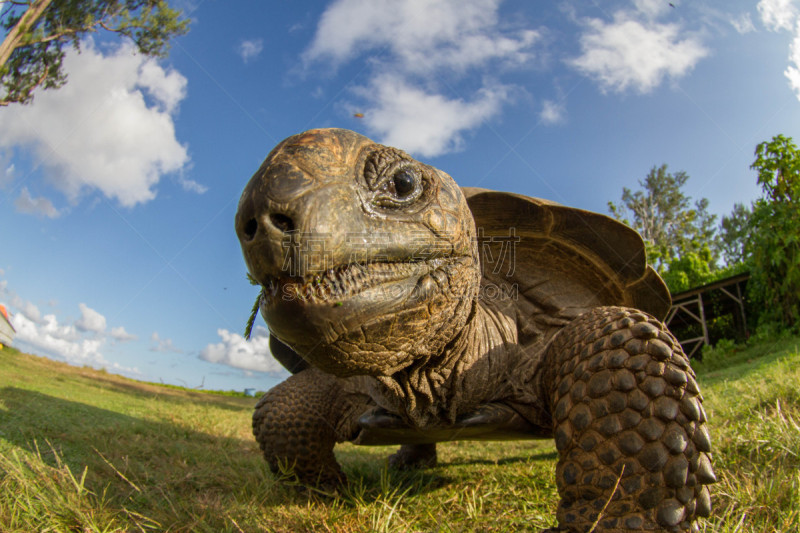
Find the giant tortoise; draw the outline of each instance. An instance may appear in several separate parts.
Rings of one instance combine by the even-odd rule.
[[[559,456],[555,475],[560,498],[556,514],[562,531],[678,531],[692,530],[696,517],[710,515],[709,484],[715,482],[702,397],[689,363],[678,342],[660,321],[670,306],[670,295],[656,272],[647,265],[642,239],[634,230],[605,216],[517,194],[458,187],[450,176],[397,150],[344,129],[318,129],[291,136],[274,148],[243,191],[234,223],[251,278],[262,287],[257,305],[269,328],[271,353],[293,374],[259,399],[253,418],[253,432],[273,472],[288,464],[303,485],[339,486],[347,481],[333,454],[335,442],[402,445],[389,462],[400,469],[435,465],[437,441],[554,437]]]

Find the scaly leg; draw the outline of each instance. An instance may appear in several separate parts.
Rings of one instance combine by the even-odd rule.
[[[398,451],[389,457],[389,463],[390,467],[400,470],[406,470],[430,468],[436,466],[437,460],[436,443],[429,444],[408,444],[402,445]]]
[[[329,488],[334,488],[346,483],[346,478],[335,458],[333,451],[335,443],[352,439],[356,426],[356,419],[366,409],[367,401],[365,397],[346,393],[339,379],[310,367],[295,374],[266,393],[257,404],[253,417],[253,432],[273,473],[277,473],[283,468],[291,468],[299,481],[304,484]]]
[[[607,307],[596,309],[578,317],[556,336],[546,352],[543,388],[548,391],[556,445],[560,455],[556,471],[558,491],[561,497],[557,513],[560,527],[572,532],[587,532],[596,524],[594,531],[655,531],[680,532],[692,530],[695,517],[710,515],[711,506],[708,485],[716,481],[710,461],[710,444],[702,398],[689,363],[678,342],[657,319],[633,309]]]

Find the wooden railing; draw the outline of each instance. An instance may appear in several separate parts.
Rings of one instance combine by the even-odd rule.
[[[711,344],[712,340],[709,334],[709,321],[728,314],[732,315],[734,329],[737,337],[743,339],[748,336],[748,329],[744,298],[746,285],[750,277],[750,273],[743,273],[672,295],[672,305],[665,321],[670,330],[676,335],[688,357],[702,359],[702,346]]]

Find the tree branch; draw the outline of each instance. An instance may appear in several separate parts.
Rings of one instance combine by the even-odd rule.
[[[8,33],[3,41],[0,45],[0,68],[5,65],[13,52],[20,44],[25,31],[34,26],[37,21],[48,7],[53,0],[35,0]]]
[[[0,43],[0,83],[8,94],[0,94],[0,107],[15,102],[30,102],[32,89],[43,85],[44,89],[61,87],[67,78],[62,71],[63,47],[70,41],[77,46],[82,35],[102,29],[112,33],[131,37],[141,53],[150,56],[163,56],[167,51],[169,38],[186,33],[188,21],[180,20],[180,11],[171,9],[165,0],[117,0],[82,2],[71,0],[0,0],[0,9],[5,28],[9,30]],[[44,66],[45,79],[39,79]]]
[[[124,30],[121,28],[115,28],[107,26],[105,22],[100,20],[99,24],[102,28],[108,31],[116,33],[122,32]]]
[[[66,29],[62,31],[37,39],[25,40],[25,42],[20,45],[25,46],[35,44],[40,44],[49,42],[60,39],[62,37],[69,35],[90,31],[94,26],[85,26],[80,28],[70,29]]]
[[[31,94],[35,89],[44,83],[47,79],[49,70],[49,66],[45,63],[45,67],[42,71],[42,74],[38,80],[27,90],[27,94]],[[21,100],[7,97],[0,100],[0,107],[4,107],[9,105],[11,103],[17,103]]]

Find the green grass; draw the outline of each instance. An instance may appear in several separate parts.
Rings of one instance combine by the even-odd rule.
[[[715,442],[714,462],[719,482],[714,488],[715,515],[705,531],[722,532],[800,532],[800,350],[800,337],[779,337],[774,339],[764,339],[747,347],[732,347],[707,353],[706,362],[696,365],[706,399],[705,403]]]
[[[555,448],[549,440],[487,443],[456,442],[439,445],[440,466],[423,472],[399,473],[386,470],[386,458],[394,448],[339,446],[336,453],[352,483],[345,494],[334,498],[286,485],[269,473],[250,433],[250,418],[255,399],[204,393],[137,382],[92,369],[75,367],[6,349],[0,351],[0,531],[233,531],[502,531],[535,530],[555,525]],[[779,338],[744,348],[707,351],[704,363],[697,366],[715,446],[714,460],[719,482],[713,487],[715,515],[700,525],[707,532],[779,532],[800,530],[800,338]]]

